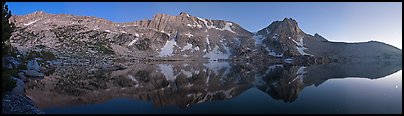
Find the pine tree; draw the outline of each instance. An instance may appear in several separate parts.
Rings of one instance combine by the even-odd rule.
[[[5,44],[7,40],[11,37],[11,33],[13,29],[13,24],[9,23],[9,19],[11,16],[11,11],[9,11],[8,6],[9,5],[5,5],[5,2],[2,2],[2,46],[4,47]]]
[[[11,33],[13,30],[13,24],[11,24],[9,23],[9,19],[11,16],[11,11],[9,11],[8,6],[9,5],[5,5],[5,2],[2,2],[2,54],[3,56],[10,52],[11,44],[10,46],[7,42],[10,38],[11,37]],[[16,86],[16,82],[11,78],[12,74],[16,74],[16,70],[10,70],[6,69],[3,67],[2,70],[2,94],[6,91],[8,91],[12,89]],[[3,66],[3,63],[2,65]]]

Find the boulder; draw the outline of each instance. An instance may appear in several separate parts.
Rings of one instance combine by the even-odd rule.
[[[16,86],[17,87],[13,88],[12,92],[15,94],[20,95],[25,95],[25,87],[24,82],[20,79],[13,77],[11,78],[15,80],[16,80]]]
[[[45,75],[44,74],[34,70],[23,70],[23,71],[26,76],[35,77],[44,77]]]
[[[18,59],[17,59],[13,57],[12,57],[8,56],[10,57],[5,57],[1,60],[3,60],[2,63],[3,67],[8,69],[19,68],[17,67],[21,64]]]
[[[17,73],[19,80],[20,78],[23,82],[27,82],[28,81],[24,73],[25,72],[20,72],[18,73]]]
[[[35,60],[30,60],[29,62],[28,60],[27,69],[30,70],[39,71],[40,69],[40,67],[37,61]]]

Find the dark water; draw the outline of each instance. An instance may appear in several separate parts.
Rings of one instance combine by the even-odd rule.
[[[136,64],[129,68],[117,71],[100,73],[93,72],[84,66],[67,66],[58,68],[54,74],[44,79],[28,82],[27,93],[42,110],[47,113],[402,113],[402,64],[389,62],[375,63],[333,64],[302,66],[296,66],[276,64],[266,64],[256,65],[245,63],[215,62],[205,63],[179,62],[169,62],[167,63],[158,63]]]

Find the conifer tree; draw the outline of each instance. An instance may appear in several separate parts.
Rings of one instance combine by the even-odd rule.
[[[10,46],[7,42],[10,38],[11,37],[11,33],[13,30],[13,24],[11,24],[9,23],[9,19],[11,16],[11,11],[9,11],[8,6],[5,2],[2,2],[2,54],[3,56],[10,52],[11,44]],[[15,70],[9,70],[2,67],[2,96],[5,91],[8,91],[12,89],[16,86],[16,82],[11,78],[13,76],[11,75],[15,73]],[[3,67],[3,63],[2,61],[2,65]]]

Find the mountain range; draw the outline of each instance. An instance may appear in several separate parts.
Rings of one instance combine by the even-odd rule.
[[[113,62],[133,60],[147,60],[149,61],[164,60],[240,60],[261,62],[263,61],[268,62],[283,61],[288,63],[295,62],[308,62],[319,63],[336,61],[343,62],[401,60],[402,56],[402,50],[390,45],[380,42],[374,41],[354,43],[336,42],[329,41],[325,38],[318,34],[311,35],[306,33],[299,28],[297,21],[291,18],[286,18],[281,21],[274,21],[268,26],[256,32],[250,32],[234,22],[222,20],[214,20],[201,18],[182,12],[176,16],[172,16],[165,14],[155,14],[152,19],[121,23],[114,22],[100,18],[88,16],[78,16],[67,14],[50,14],[42,11],[38,11],[30,14],[18,16],[12,16],[10,21],[16,25],[16,30],[12,33],[11,42],[20,52],[25,53],[34,50],[39,51],[43,50],[52,52],[60,61],[75,63],[88,63]]]

